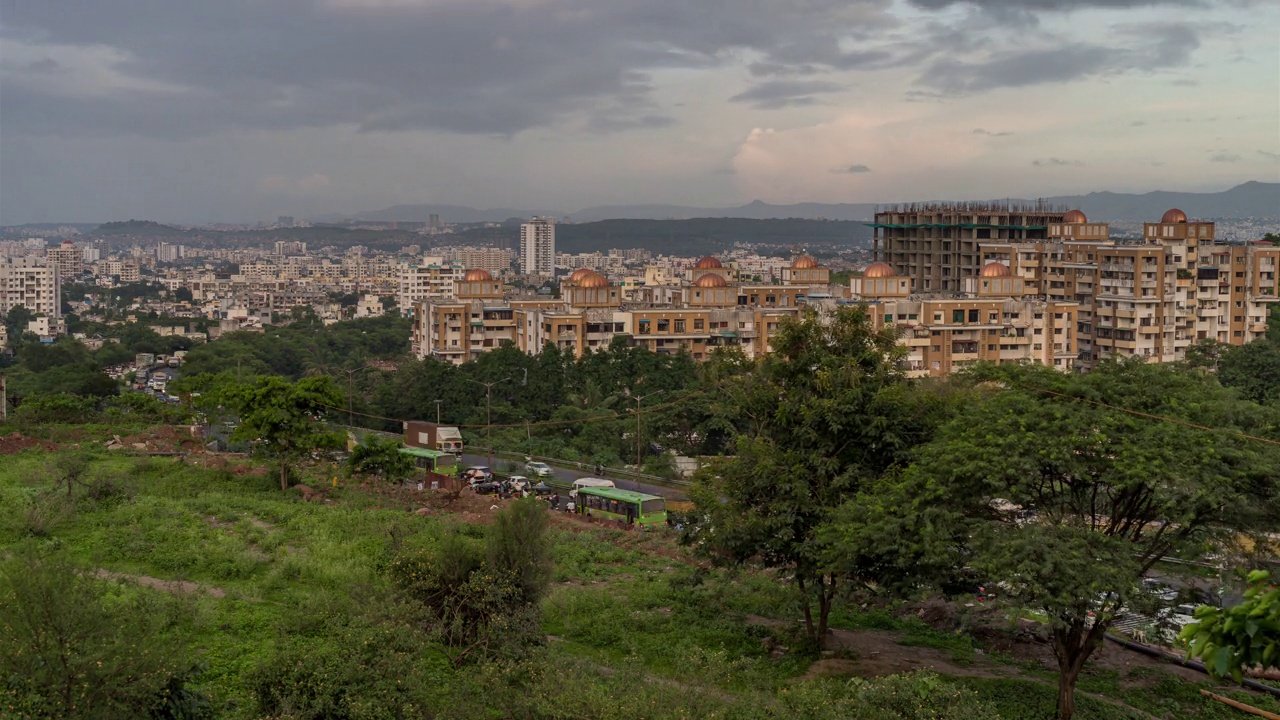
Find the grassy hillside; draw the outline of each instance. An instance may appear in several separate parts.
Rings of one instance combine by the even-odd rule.
[[[217,717],[363,718],[406,717],[670,718],[859,717],[874,718],[1049,717],[1056,695],[1042,646],[1016,647],[998,631],[975,637],[929,624],[915,615],[849,605],[838,610],[833,643],[827,653],[803,652],[793,627],[797,607],[789,590],[764,573],[725,573],[699,564],[666,532],[630,533],[557,515],[552,522],[554,573],[542,610],[542,644],[475,663],[456,664],[416,627],[411,607],[397,601],[386,572],[394,557],[439,545],[451,532],[477,538],[494,514],[493,501],[465,495],[453,504],[431,494],[363,486],[333,487],[327,502],[303,502],[299,493],[280,493],[274,477],[249,461],[205,456],[131,457],[96,449],[106,428],[52,433],[28,430],[62,443],[55,453],[39,447],[0,456],[0,554],[31,547],[68,554],[78,564],[129,590],[177,602],[193,656],[205,666],[195,686],[211,696]],[[1230,718],[1236,712],[1199,696],[1199,679],[1109,651],[1081,687],[1079,718]],[[86,449],[92,451],[70,502],[54,484]],[[317,464],[301,478],[311,487],[332,486],[335,469]],[[1275,701],[1241,695],[1257,706],[1280,711]],[[915,672],[870,682],[856,677]]]

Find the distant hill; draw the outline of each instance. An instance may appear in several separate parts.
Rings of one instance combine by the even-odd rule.
[[[143,236],[170,237],[188,234],[188,231],[172,226],[150,221],[131,220],[126,221],[105,223],[93,230],[92,234],[100,236]]]
[[[757,200],[742,206],[713,208],[659,204],[596,206],[568,213],[551,210],[527,210],[504,208],[482,210],[458,205],[400,205],[378,211],[356,214],[356,219],[409,222],[426,222],[434,212],[446,223],[500,222],[515,217],[521,218],[535,215],[568,216],[575,224],[613,219],[686,220],[698,218],[796,219],[821,219],[865,222],[873,217],[877,206],[873,203],[807,203],[776,205]],[[1280,216],[1280,184],[1251,181],[1222,192],[1210,193],[1187,193],[1158,191],[1142,194],[1099,192],[1086,195],[1045,198],[1050,202],[1079,208],[1095,220],[1156,220],[1168,209],[1176,206],[1194,217],[1249,217]],[[901,198],[900,201],[928,200],[930,198]]]
[[[657,254],[700,255],[722,252],[739,242],[780,246],[869,246],[872,232],[862,222],[846,221],[829,221],[793,218],[783,219],[760,219],[727,217],[677,220],[614,219],[557,226],[556,239],[557,251],[570,253],[589,252],[611,248],[645,248]]]
[[[1188,193],[1157,191],[1141,194],[1129,194],[1106,192],[1096,192],[1081,196],[1066,196],[1047,198],[1050,202],[1080,209],[1091,219],[1103,221],[1125,220],[1136,221],[1157,221],[1167,209],[1178,208],[1194,218],[1280,217],[1280,184],[1251,181],[1219,193]]]

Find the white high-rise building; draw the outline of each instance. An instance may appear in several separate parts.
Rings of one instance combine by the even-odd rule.
[[[520,226],[520,250],[521,272],[527,275],[535,275],[553,278],[555,269],[555,218],[536,217]]]
[[[22,306],[36,314],[56,318],[61,316],[60,278],[57,266],[48,264],[46,258],[30,257],[0,259],[0,316],[7,314],[13,307]]]

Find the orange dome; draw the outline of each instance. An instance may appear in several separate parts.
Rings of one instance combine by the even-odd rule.
[[[716,258],[712,256],[706,256],[697,262],[694,269],[718,269],[723,267],[720,261]]]
[[[572,282],[579,282],[584,277],[588,275],[595,274],[591,269],[585,267],[574,270],[568,279]]]
[[[605,288],[609,286],[609,281],[603,276],[593,271],[589,271],[588,273],[580,277],[578,281],[578,286],[584,288]]]
[[[477,268],[469,270],[465,273],[463,280],[466,282],[475,282],[492,281],[492,275],[486,270]]]
[[[694,284],[697,287],[705,288],[726,287],[728,282],[721,275],[714,273],[706,273],[697,279]]]
[[[1081,210],[1071,210],[1064,215],[1063,220],[1064,223],[1069,223],[1074,224],[1087,222],[1087,217]]]
[[[863,276],[869,278],[880,278],[895,277],[896,273],[892,267],[886,263],[882,262],[875,262],[866,268],[863,273]]]
[[[818,267],[818,262],[811,256],[804,255],[797,258],[793,261],[792,269],[810,269]]]
[[[1011,272],[1008,266],[1003,263],[997,261],[993,261],[984,265],[980,273],[980,277],[1001,277],[1010,276]]]
[[[1187,223],[1187,215],[1182,211],[1175,208],[1165,212],[1161,220],[1162,223]]]

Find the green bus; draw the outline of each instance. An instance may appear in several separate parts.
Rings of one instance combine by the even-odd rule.
[[[578,489],[575,504],[575,513],[584,515],[644,526],[661,524],[665,523],[667,518],[664,498],[639,492],[607,487],[582,487]]]
[[[414,457],[417,466],[435,474],[456,477],[460,470],[458,456],[452,453],[424,448],[410,447],[400,447],[399,452]]]

